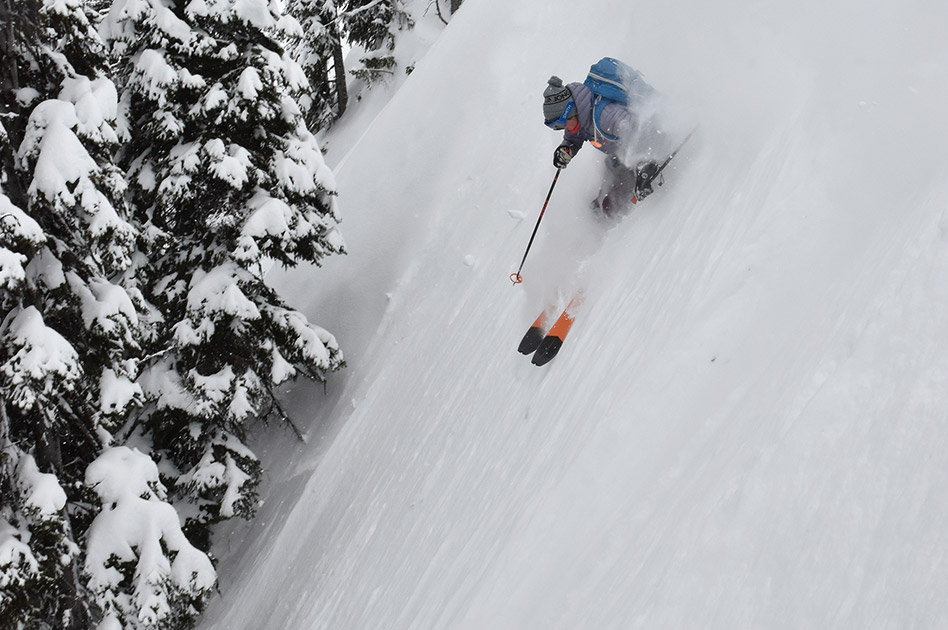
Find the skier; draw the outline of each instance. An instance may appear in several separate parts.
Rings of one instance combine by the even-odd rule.
[[[551,77],[544,92],[544,123],[554,131],[564,130],[564,138],[554,152],[553,162],[557,170],[518,270],[509,276],[514,285],[522,282],[521,272],[560,174],[587,141],[606,154],[606,176],[592,209],[610,221],[618,217],[633,204],[651,194],[653,183],[692,135],[694,129],[673,149],[669,149],[663,127],[674,120],[661,95],[648,85],[638,72],[612,57],[604,57],[591,67],[585,83],[571,83],[565,86],[559,77]],[[532,363],[540,367],[553,359],[560,350],[584,300],[584,292],[580,289],[551,326],[548,307],[543,310],[525,334],[518,348],[520,353],[533,356]]]
[[[653,192],[651,184],[658,168],[654,155],[658,155],[661,131],[655,128],[651,103],[643,101],[637,103],[638,107],[624,105],[617,102],[606,102],[594,120],[594,94],[584,83],[570,83],[564,86],[562,79],[552,75],[544,92],[543,112],[545,125],[556,131],[564,130],[563,142],[554,150],[553,163],[557,169],[565,168],[587,140],[606,155],[606,175],[602,189],[593,204],[593,208],[600,208],[606,217],[611,217]],[[651,92],[651,87],[644,85]]]

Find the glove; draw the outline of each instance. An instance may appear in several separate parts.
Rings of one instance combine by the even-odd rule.
[[[553,158],[553,165],[559,169],[566,168],[573,156],[569,147],[565,146],[560,146],[555,150]]]

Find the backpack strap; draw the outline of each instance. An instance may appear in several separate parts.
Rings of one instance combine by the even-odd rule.
[[[597,148],[602,148],[608,142],[614,142],[618,141],[618,137],[603,132],[600,127],[600,117],[603,110],[611,101],[606,100],[600,95],[596,95],[593,101],[593,120],[594,136],[590,143]]]

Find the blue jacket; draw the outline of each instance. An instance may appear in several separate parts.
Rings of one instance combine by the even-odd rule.
[[[598,148],[605,153],[622,158],[630,153],[632,148],[625,145],[636,135],[638,124],[637,117],[627,107],[617,103],[611,103],[605,106],[600,115],[600,130],[610,136],[617,137],[617,141],[609,142],[596,133],[593,121],[593,94],[583,83],[571,83],[566,86],[571,92],[580,124],[578,131],[574,135],[564,131],[564,139],[560,146],[568,146],[574,156],[581,149],[585,141],[602,143]]]

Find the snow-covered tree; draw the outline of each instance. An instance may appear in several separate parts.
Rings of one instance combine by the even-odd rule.
[[[160,481],[157,466],[147,455],[127,447],[109,448],[87,468],[86,484],[94,489],[102,508],[89,528],[85,570],[89,576],[89,587],[104,618],[103,625],[120,623],[123,628],[161,629],[186,627],[200,609],[216,582],[216,574],[208,557],[189,542],[182,531],[177,512],[166,500],[166,491]]]
[[[336,4],[334,0],[289,0],[288,13],[301,25],[298,32],[288,32],[291,53],[303,68],[309,81],[309,90],[300,99],[308,125],[314,130],[325,129],[346,112],[348,96],[342,37]]]
[[[82,622],[87,619],[85,607],[80,600],[67,607],[68,598],[75,599],[80,586],[74,582],[63,582],[72,575],[69,570],[79,554],[79,548],[73,541],[70,523],[64,512],[67,496],[56,475],[40,472],[34,458],[3,437],[3,472],[0,476],[0,616],[4,628],[23,627],[83,627]]]
[[[349,96],[344,55],[344,43],[356,48],[358,60],[351,73],[370,87],[376,80],[387,78],[397,71],[394,53],[399,31],[413,26],[413,21],[403,0],[288,0],[288,12],[299,25],[299,31],[286,30],[291,54],[303,67],[309,82],[309,91],[300,99],[311,129],[325,129],[345,113]]]
[[[406,8],[404,0],[342,0],[340,16],[349,43],[360,48],[365,54],[359,61],[359,66],[351,71],[354,75],[369,84],[376,80],[389,76],[395,71],[396,63],[394,55],[398,32],[413,25],[413,21]]]
[[[92,628],[104,614],[89,589],[85,545],[88,526],[97,514],[85,485],[86,469],[143,398],[136,380],[141,308],[146,306],[131,277],[135,267],[137,230],[130,220],[124,175],[111,161],[118,142],[114,124],[118,111],[117,91],[108,76],[106,51],[79,0],[0,0],[3,59],[0,86],[0,331],[0,595],[0,618],[12,628]],[[127,583],[113,584],[113,597],[124,596]],[[188,600],[195,594],[175,596]]]
[[[42,434],[42,427],[30,427],[32,418],[20,410],[43,392],[47,386],[73,385],[78,368],[74,351],[58,334],[40,325],[39,311],[33,306],[23,306],[24,298],[29,292],[29,263],[45,245],[46,238],[39,224],[13,203],[0,185],[0,302],[3,318],[0,322],[0,394],[0,617],[12,624],[26,623],[32,619],[54,620],[63,616],[54,593],[73,582],[75,573],[70,554],[62,555],[65,547],[73,548],[63,513],[65,493],[51,502],[48,496],[32,496],[36,480],[50,480],[49,486],[61,487],[55,475],[41,476],[32,457],[12,440],[32,446]],[[5,151],[12,154],[6,130],[0,125],[0,140]],[[35,336],[48,334],[49,344]],[[82,617],[82,609],[68,614]]]
[[[78,437],[98,446],[94,433],[108,423],[102,405],[103,383],[108,374],[128,376],[135,368],[127,363],[135,349],[136,311],[126,290],[111,281],[130,266],[136,231],[127,219],[124,176],[110,161],[117,139],[111,123],[117,115],[117,92],[106,74],[104,51],[78,0],[40,0],[17,3],[11,30],[24,38],[7,42],[14,59],[7,60],[8,84],[20,86],[0,92],[6,122],[0,135],[3,160],[0,235],[9,266],[2,303],[0,386],[14,430],[20,414],[33,415],[30,421],[45,434],[36,457],[42,467],[62,468],[59,433],[79,431]]]
[[[307,88],[306,75],[281,43],[299,31],[299,23],[281,12],[279,2],[214,0],[115,0],[103,27],[117,61],[128,140],[119,156],[129,179],[132,204],[146,231],[150,254],[142,288],[158,316],[147,343],[151,354],[140,381],[150,402],[142,429],[164,461],[161,468],[173,499],[185,497],[197,504],[185,531],[202,536],[207,524],[223,518],[252,515],[262,468],[244,442],[251,422],[269,417],[289,421],[274,394],[278,385],[299,374],[319,380],[343,363],[334,338],[288,306],[263,281],[269,261],[290,265],[343,251],[333,196],[334,182],[295,97]]]
[[[0,617],[35,627],[83,628],[90,617],[88,603],[83,599],[79,573],[77,536],[72,523],[73,515],[65,511],[66,492],[81,471],[86,448],[94,453],[97,443],[93,433],[99,421],[93,407],[99,388],[85,386],[80,380],[88,364],[81,352],[89,348],[80,342],[81,328],[71,328],[80,312],[72,289],[87,289],[73,267],[74,259],[60,260],[54,250],[61,254],[56,236],[45,233],[39,222],[11,202],[0,187],[0,368],[0,527]]]

